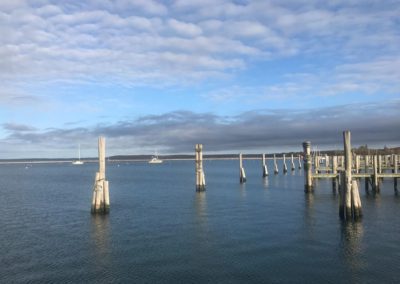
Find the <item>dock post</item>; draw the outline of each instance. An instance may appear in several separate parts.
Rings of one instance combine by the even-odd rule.
[[[369,173],[369,157],[370,156],[366,155],[364,157],[364,172],[365,174]],[[365,191],[367,192],[369,191],[369,187],[370,179],[369,177],[365,177]]]
[[[314,162],[314,168],[315,174],[318,174],[319,172],[319,157],[317,153],[315,151]]]
[[[283,156],[283,173],[286,174],[288,170],[287,171],[286,158],[284,153]]]
[[[355,173],[360,173],[360,157],[359,155],[355,155]]]
[[[303,156],[304,160],[303,159],[304,164],[305,182],[305,192],[308,193],[313,191],[312,169],[311,152],[311,143],[310,141],[307,141],[303,142],[303,152],[304,152]]]
[[[265,154],[262,154],[262,165],[263,173],[263,177],[267,177],[268,175],[268,170],[265,158]]]
[[[195,157],[196,177],[196,191],[204,191],[205,189],[205,177],[203,169],[203,153],[202,155],[203,145],[201,144],[196,144],[195,147]]]
[[[240,183],[244,183],[246,182],[246,178],[245,171],[243,165],[242,157],[242,153],[240,153],[239,156],[239,162],[240,178]]]
[[[298,169],[302,169],[301,156],[302,155],[298,155]]]
[[[279,172],[278,168],[275,154],[273,155],[274,165],[274,173],[276,176]]]
[[[332,159],[332,172],[333,174],[337,174],[337,156],[333,156]],[[339,178],[336,177],[332,178],[332,190],[335,194],[336,193],[337,187],[338,179]]]
[[[291,154],[291,171],[295,171],[295,167],[293,154]]]
[[[357,181],[352,179],[352,163],[351,140],[351,135],[350,131],[343,131],[344,149],[345,160],[344,183],[344,190],[340,192],[344,197],[345,201],[345,205],[344,214],[341,213],[339,209],[339,214],[341,217],[344,216],[345,220],[352,220],[350,219],[356,220],[361,217],[361,201],[359,195],[358,186]]]
[[[374,155],[373,159],[373,182],[372,187],[373,191],[378,192],[380,191],[380,182],[378,176],[378,156],[376,155]]]
[[[325,173],[329,173],[330,171],[330,158],[326,153],[325,158]]]
[[[109,184],[105,177],[105,137],[99,137],[98,142],[99,169],[100,170],[96,173],[94,186],[93,191],[93,195],[91,211],[93,213],[109,213],[110,208],[109,189]]]
[[[393,171],[396,175],[398,172],[398,156],[396,155],[394,155],[393,160]],[[396,194],[398,190],[397,183],[398,185],[398,179],[396,176],[394,179],[394,190]]]

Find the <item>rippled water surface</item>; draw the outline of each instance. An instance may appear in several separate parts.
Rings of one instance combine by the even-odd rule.
[[[207,186],[206,192],[195,192],[194,161],[167,161],[160,165],[150,165],[146,163],[108,163],[106,176],[110,183],[111,213],[107,216],[91,216],[90,209],[93,183],[97,165],[88,163],[81,166],[66,164],[35,164],[27,168],[23,165],[0,165],[0,283],[6,283],[115,282],[152,283],[156,282],[183,283],[281,283],[396,283],[400,277],[400,197],[394,194],[392,180],[385,181],[380,195],[365,194],[362,180],[360,186],[364,217],[361,222],[344,224],[338,219],[338,196],[332,192],[330,180],[319,180],[314,194],[303,193],[303,175],[298,170],[293,174],[271,176],[263,180],[260,161],[246,160],[244,164],[248,179],[247,184],[239,185],[238,161],[204,161]]]

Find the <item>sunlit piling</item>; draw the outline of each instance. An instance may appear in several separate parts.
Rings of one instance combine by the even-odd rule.
[[[275,154],[273,155],[274,169],[274,173],[276,176],[279,172],[277,163]]]
[[[242,153],[240,153],[239,156],[239,169],[240,179],[240,183],[245,183],[246,181],[246,176],[245,171],[243,165],[242,157]]]
[[[201,144],[196,144],[195,147],[195,157],[196,177],[196,191],[204,191],[205,189],[205,177],[203,169],[203,153],[202,155],[203,145]]]
[[[344,131],[343,133],[344,149],[345,167],[342,175],[341,176],[340,199],[339,212],[340,217],[345,220],[356,220],[360,218],[362,214],[361,211],[361,201],[359,196],[357,180],[353,180],[352,171],[352,163],[351,140],[351,135],[350,131]]]
[[[298,155],[298,169],[301,169],[302,168],[301,155]]]
[[[293,153],[291,156],[291,171],[295,171],[295,167]]]
[[[109,188],[109,184],[105,177],[105,137],[99,137],[98,142],[99,169],[95,176],[95,181],[93,189],[93,194],[91,210],[92,213],[108,213],[110,209]]]
[[[304,155],[303,153],[304,164],[304,168],[305,186],[305,191],[306,193],[314,191],[313,190],[312,171],[311,151],[311,142],[307,141],[303,143],[303,149]]]
[[[268,168],[266,163],[265,154],[262,154],[262,165],[263,173],[263,177],[267,177],[268,175]]]
[[[286,174],[288,170],[287,171],[286,158],[284,153],[283,156],[283,173]]]

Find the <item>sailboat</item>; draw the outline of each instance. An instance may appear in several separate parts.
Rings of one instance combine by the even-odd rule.
[[[80,160],[80,145],[79,143],[78,150],[78,160],[73,161],[72,164],[75,165],[80,165],[84,164],[84,162]]]
[[[159,159],[157,153],[157,151],[154,156],[153,156],[151,160],[148,161],[149,164],[159,164],[163,162],[163,160]]]

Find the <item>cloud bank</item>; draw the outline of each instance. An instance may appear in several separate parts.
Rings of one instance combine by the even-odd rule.
[[[1,152],[1,157],[12,157],[17,154],[11,149],[25,149],[23,154],[32,157],[36,157],[45,149],[54,157],[72,157],[78,140],[86,150],[87,154],[95,156],[96,150],[96,140],[98,136],[103,135],[107,138],[108,155],[123,154],[135,154],[152,153],[156,148],[162,153],[192,153],[195,143],[203,143],[207,152],[220,153],[234,153],[240,151],[252,153],[274,151],[301,150],[301,143],[306,140],[310,140],[315,147],[342,149],[342,130],[352,130],[352,145],[362,145],[366,144],[374,146],[397,145],[400,140],[400,133],[396,130],[400,128],[399,116],[400,100],[390,102],[378,104],[352,105],[314,109],[301,110],[294,112],[290,110],[261,110],[246,112],[236,116],[219,116],[209,113],[196,113],[185,111],[179,111],[167,113],[160,115],[149,115],[108,125],[95,125],[86,128],[50,129],[39,130],[27,125],[2,124],[3,128],[10,134],[4,139],[0,140]]]

